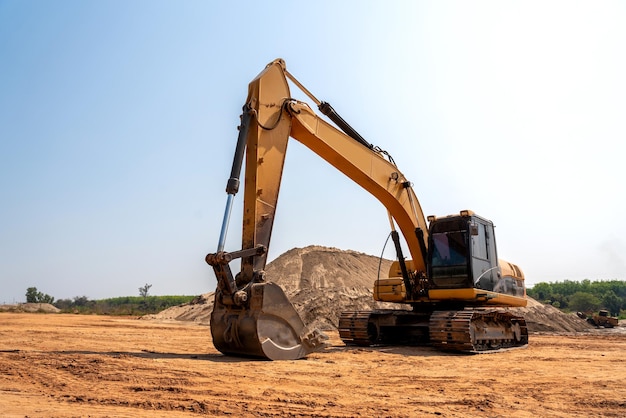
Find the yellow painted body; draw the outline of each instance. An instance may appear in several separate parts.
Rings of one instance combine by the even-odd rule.
[[[406,301],[406,290],[403,279],[400,277],[393,277],[391,278],[377,279],[374,286],[374,300],[386,302],[402,302]]]
[[[402,276],[399,262],[395,260],[390,267],[389,272],[389,277],[376,280],[374,285],[373,294],[375,300],[384,302],[407,303],[465,301],[463,302],[485,305],[521,307],[525,307],[527,303],[525,291],[523,297],[515,296],[474,288],[444,289],[432,289],[428,290],[428,296],[417,300],[408,299],[406,295],[406,290]],[[523,283],[525,279],[523,273],[520,268],[516,265],[507,261],[500,259],[499,264],[502,278],[512,278]],[[412,260],[406,260],[405,262],[409,271],[413,271],[413,265]]]
[[[405,287],[402,278],[396,277],[376,280],[374,288],[374,299],[378,301],[387,302],[403,303],[438,302],[450,302],[457,301],[472,304],[518,307],[525,307],[527,303],[526,299],[514,296],[473,288],[451,289],[429,289],[428,296],[417,300],[407,300],[406,297]]]
[[[452,301],[459,301],[474,302],[487,305],[500,306],[525,307],[527,303],[526,299],[514,296],[473,288],[467,288],[463,289],[433,289],[429,290],[429,302]]]

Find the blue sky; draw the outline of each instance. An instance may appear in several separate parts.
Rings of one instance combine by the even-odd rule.
[[[626,2],[378,1],[259,2],[197,1],[0,1],[0,302],[24,301],[26,288],[32,286],[59,299],[85,295],[92,299],[138,294],[138,288],[149,282],[152,294],[201,294],[215,289],[215,279],[203,256],[216,249],[226,197],[224,192],[236,139],[239,116],[249,81],[273,58],[284,57],[291,72],[319,98],[330,102],[365,138],[389,152],[413,184],[425,214],[444,215],[468,208],[495,222],[499,256],[522,266],[529,283],[570,279],[626,279],[626,229],[620,215],[626,204],[623,182],[626,177],[623,144],[626,134]],[[270,255],[270,260],[291,248],[317,244],[379,255],[389,230],[385,208],[295,141],[290,144]],[[226,249],[240,249],[240,201],[235,208]]]

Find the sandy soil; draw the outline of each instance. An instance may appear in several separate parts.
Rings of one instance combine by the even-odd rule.
[[[363,349],[343,346],[336,333],[331,334],[332,346],[324,352],[311,355],[303,360],[276,362],[247,360],[222,356],[211,345],[209,328],[194,322],[142,321],[130,318],[52,314],[0,313],[0,417],[189,417],[197,415],[245,417],[289,416],[296,417],[399,417],[432,416],[455,417],[517,417],[626,416],[626,360],[626,335],[614,332],[561,335],[532,335],[529,348],[504,353],[472,356],[445,354],[428,347],[384,347]]]

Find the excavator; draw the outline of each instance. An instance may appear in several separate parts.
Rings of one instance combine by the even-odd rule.
[[[290,138],[295,139],[374,196],[387,209],[396,256],[387,276],[374,281],[374,300],[398,304],[398,309],[380,309],[343,312],[339,319],[339,336],[348,345],[430,344],[440,350],[464,353],[486,353],[528,346],[528,334],[525,319],[506,308],[527,306],[523,272],[517,265],[498,259],[493,223],[469,210],[446,216],[424,216],[412,184],[398,168],[389,153],[367,141],[342,118],[329,103],[320,101],[287,70],[284,60],[276,59],[250,82],[241,120],[230,176],[226,186],[227,198],[217,251],[206,256],[206,261],[214,270],[217,282],[210,328],[215,347],[225,355],[276,360],[295,360],[327,347],[327,335],[305,325],[280,286],[266,279],[265,270],[287,147]],[[234,197],[239,192],[241,171],[244,164],[242,249],[229,252],[224,250]],[[318,115],[308,103],[292,98],[289,81],[301,90],[332,123]],[[234,275],[230,263],[239,259],[240,272]],[[403,256],[407,247],[410,257]]]

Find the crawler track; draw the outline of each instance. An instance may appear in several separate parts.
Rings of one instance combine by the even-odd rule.
[[[338,330],[340,337],[346,344],[350,344],[364,346],[370,346],[374,341],[375,336],[372,336],[367,330],[372,328],[369,325],[369,320],[372,312],[367,311],[351,311],[349,312],[343,312],[340,317]]]
[[[431,344],[440,350],[473,353],[487,353],[526,347],[528,343],[528,333],[525,320],[506,311],[496,310],[482,310],[468,309],[460,311],[436,311],[431,315],[429,328]]]
[[[339,320],[339,336],[348,345],[368,346],[380,344],[422,345],[428,343],[440,350],[469,353],[484,353],[505,351],[510,349],[526,347],[528,343],[528,332],[524,318],[503,310],[493,309],[468,309],[462,310],[436,311],[431,314],[418,314],[407,311],[357,311],[343,312]]]

